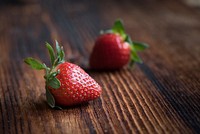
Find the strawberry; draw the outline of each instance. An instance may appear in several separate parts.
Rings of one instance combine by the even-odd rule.
[[[104,32],[100,32],[103,33],[96,39],[94,47],[89,60],[90,67],[93,69],[109,69],[109,70],[122,68],[122,67],[130,62],[130,65],[133,65],[135,62],[142,63],[142,59],[138,56],[137,51],[141,51],[147,48],[148,46],[147,44],[139,42],[135,42],[131,40],[130,36],[125,33],[124,27],[121,20],[117,20],[114,24],[113,28]]]
[[[98,83],[93,79],[82,69],[78,66],[74,64],[67,62],[64,61],[64,57],[65,55],[62,46],[61,48],[56,40],[56,55],[51,45],[47,43],[46,44],[47,49],[48,49],[51,60],[52,67],[51,68],[47,67],[44,63],[42,63],[39,61],[30,57],[27,58],[23,61],[32,67],[34,69],[40,70],[44,69],[46,72],[45,77],[44,75],[46,87],[46,96],[47,102],[51,108],[60,108],[62,107],[75,105],[90,101],[95,99],[99,97],[102,91],[102,90]]]

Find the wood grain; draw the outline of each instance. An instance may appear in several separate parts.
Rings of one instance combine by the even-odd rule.
[[[152,0],[128,0],[108,1],[104,0],[100,1],[62,0],[56,1],[45,0],[43,1],[25,1],[18,3],[7,2],[0,5],[0,115],[0,134],[31,133],[35,134],[46,133],[92,133],[117,133],[121,134],[128,133],[200,133],[200,44],[200,10],[181,1],[164,0],[160,1]],[[62,111],[49,108],[45,101],[45,97],[44,82],[43,78],[44,72],[32,70],[22,63],[25,57],[32,56],[41,60],[49,64],[48,55],[44,45],[45,41],[53,43],[56,38],[64,47],[67,54],[66,59],[83,66],[86,70],[103,88],[103,94],[99,99],[92,101],[87,104],[68,108]],[[134,40],[142,41],[150,44],[150,48],[143,53],[139,53],[145,63],[135,65],[134,69],[123,68],[122,70],[107,72],[96,72],[87,69],[87,61],[92,50],[95,38],[98,36],[100,29],[106,29],[111,26],[116,17],[124,20],[127,32],[131,35]]]

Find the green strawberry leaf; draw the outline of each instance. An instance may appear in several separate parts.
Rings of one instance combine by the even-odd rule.
[[[133,44],[130,36],[128,35],[127,34],[125,41],[129,43],[131,46]]]
[[[53,68],[59,64],[60,59],[61,58],[57,56],[57,57],[54,62]]]
[[[64,52],[63,47],[61,47],[60,56],[61,61],[59,62],[64,62],[65,53]]]
[[[113,27],[112,26],[112,31],[115,33],[117,33],[121,35],[123,39],[126,39],[127,35],[126,36],[125,30],[123,24],[121,20],[116,20]]]
[[[48,104],[51,108],[55,108],[55,100],[53,96],[49,90],[49,89],[46,88],[46,99]]]
[[[142,60],[141,59],[136,52],[132,52],[131,57],[132,60],[139,63],[142,63]]]
[[[48,86],[49,86],[55,89],[58,89],[61,85],[60,81],[55,77],[51,77],[53,78],[48,79],[46,83],[47,85]]]
[[[52,47],[49,43],[46,42],[46,46],[48,50],[50,57],[52,66],[54,63],[55,59],[55,55],[54,51]]]
[[[25,59],[24,58],[24,62],[30,66],[34,69],[39,70],[46,69],[47,68],[45,64],[43,64],[39,61],[33,58],[29,57]]]
[[[130,66],[134,66],[133,65],[135,62],[142,63],[142,61],[140,57],[138,56],[137,51],[141,51],[149,47],[148,46],[148,45],[144,43],[132,41],[129,35],[128,34],[125,40],[125,41],[129,43],[131,47],[131,60],[129,64]]]
[[[132,42],[136,51],[142,51],[149,47],[148,44],[140,42],[136,42],[134,41]]]
[[[57,41],[56,39],[56,48],[57,54],[57,58],[55,62],[56,64],[55,65],[62,63],[65,61],[64,59],[65,55],[64,52],[63,47],[61,47]]]
[[[61,49],[57,40],[55,40],[56,44],[57,56],[60,56]]]
[[[135,46],[131,46],[131,61],[134,62],[142,63],[142,61],[140,57],[138,55],[134,47]]]

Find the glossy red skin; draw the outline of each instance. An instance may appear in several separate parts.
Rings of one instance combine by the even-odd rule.
[[[130,58],[130,52],[131,54],[130,45],[126,42],[124,42],[120,35],[111,33],[107,34],[104,34],[98,37],[98,38],[95,43],[93,50],[90,56],[90,67],[93,69],[117,69],[121,68],[129,62]]]
[[[57,66],[57,71],[59,68],[60,72],[56,77],[59,81],[60,81],[61,85],[59,89],[50,89],[50,91],[54,97],[57,106],[70,106],[83,103],[97,98],[99,97],[102,91],[102,90],[98,83],[93,79],[82,69],[78,66],[74,64],[66,62]]]

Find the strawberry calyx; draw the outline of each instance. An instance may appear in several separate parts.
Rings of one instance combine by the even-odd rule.
[[[147,47],[148,49],[148,44],[142,42],[132,41],[130,36],[127,34],[126,34],[124,26],[122,20],[119,19],[115,21],[113,26],[112,29],[111,29],[104,31],[100,31],[101,34],[112,33],[117,34],[121,36],[123,41],[127,42],[130,46],[131,50],[130,62],[129,65],[132,66],[135,62],[138,63],[142,63],[142,59],[139,56],[137,52],[140,51],[142,51],[146,49]]]
[[[59,46],[59,43],[56,41],[55,40],[56,44],[56,52],[55,54],[54,50],[50,44],[46,42],[46,46],[48,50],[51,61],[51,63],[52,67],[50,69],[46,69],[46,73],[44,77],[46,80],[46,84],[47,86],[52,88],[54,89],[58,89],[60,86],[60,82],[56,77],[60,72],[60,70],[56,70],[56,67],[60,64],[65,62],[64,58],[65,56],[64,51],[62,46]]]
[[[46,96],[47,102],[51,108],[56,108],[61,109],[61,108],[55,105],[55,100],[53,96],[49,90],[49,88],[56,89],[60,88],[61,84],[59,80],[55,77],[60,73],[60,70],[57,70],[56,67],[60,64],[65,62],[64,58],[65,56],[64,51],[62,45],[61,47],[57,41],[55,41],[56,43],[56,53],[50,44],[46,42],[46,47],[48,50],[51,61],[51,67],[48,67],[43,63],[38,60],[31,57],[24,59],[24,62],[30,66],[32,68],[38,70],[45,70],[45,75],[44,75],[46,86],[45,85],[46,91]]]

